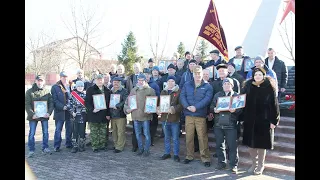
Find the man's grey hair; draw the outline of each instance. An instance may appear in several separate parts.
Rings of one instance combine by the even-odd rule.
[[[85,72],[81,69],[78,69],[77,71],[77,75],[79,72],[83,72],[81,73]]]
[[[125,71],[125,69],[124,65],[121,64],[117,66],[117,69],[121,68],[122,70],[123,68],[123,74]]]

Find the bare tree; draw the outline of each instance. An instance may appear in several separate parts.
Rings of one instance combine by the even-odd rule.
[[[48,43],[53,41],[53,36],[50,36],[42,31],[35,37],[29,36],[28,40],[25,45],[27,49],[28,49],[30,53],[26,60],[26,72],[30,73],[41,74],[46,74],[49,72],[56,72],[56,67],[59,66],[61,60],[60,58],[60,54],[56,52],[52,45]]]
[[[158,30],[156,38],[155,46],[153,45],[152,26],[152,20],[151,18],[150,27],[150,44],[151,52],[152,52],[155,63],[158,64],[158,61],[163,59],[163,54],[166,46],[168,33],[169,27],[169,22],[167,28],[164,42],[163,47],[160,51],[160,44],[159,46],[160,38],[160,19],[159,17],[158,24]]]
[[[281,26],[280,24],[281,30],[278,28],[279,33],[282,40],[283,44],[287,50],[290,56],[291,57],[288,57],[282,54],[281,55],[285,57],[294,61],[295,62],[294,42],[294,21],[292,13],[290,13],[290,22],[287,22],[288,20],[288,18],[286,18],[283,22]],[[289,30],[288,25],[287,23],[290,23],[291,27],[291,32],[289,35]]]
[[[71,4],[71,9],[72,21],[73,22],[69,23],[63,19],[62,20],[66,27],[69,31],[71,35],[76,39],[70,42],[69,47],[64,49],[63,52],[69,59],[74,60],[82,70],[87,61],[91,58],[99,58],[101,55],[100,49],[107,47],[114,43],[115,41],[102,47],[98,48],[92,47],[97,44],[101,38],[103,33],[97,29],[101,25],[103,16],[97,19],[96,10],[92,10],[88,9],[84,10],[83,6],[80,2],[79,9],[77,9],[77,4]]]

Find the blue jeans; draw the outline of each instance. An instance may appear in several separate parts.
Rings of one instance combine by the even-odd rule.
[[[36,126],[37,128],[38,121],[29,120],[29,127],[30,127],[28,139],[28,143],[29,151],[35,151],[35,141],[34,137],[36,130]],[[49,147],[48,142],[49,137],[48,128],[48,120],[43,120],[45,121],[41,121],[43,137],[42,148],[42,150]]]
[[[55,124],[56,128],[55,127],[54,142],[54,148],[60,148],[61,142],[62,142],[61,133],[64,124],[65,122],[65,130],[66,146],[72,146],[72,142],[71,138],[72,132],[72,124],[71,120],[65,120],[67,121],[61,120],[55,120]]]
[[[165,154],[170,154],[171,150],[170,151],[171,145],[171,136],[173,140],[173,154],[177,156],[179,155],[180,143],[179,135],[180,131],[180,127],[179,129],[180,123],[178,122],[162,122],[162,129],[163,127],[165,137],[164,138]]]
[[[134,126],[136,137],[138,143],[138,147],[140,151],[149,151],[151,143],[150,128],[150,120],[142,121],[134,120]],[[142,129],[143,127],[143,131],[145,138],[145,145],[143,149],[142,139],[141,134],[142,136]]]

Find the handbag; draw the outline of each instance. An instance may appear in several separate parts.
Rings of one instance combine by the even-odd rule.
[[[219,113],[219,117],[218,124],[221,125],[230,125],[230,113]]]

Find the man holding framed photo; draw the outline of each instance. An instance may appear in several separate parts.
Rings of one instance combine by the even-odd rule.
[[[137,86],[133,88],[130,92],[129,96],[136,95],[136,101],[138,109],[132,110],[129,105],[130,101],[126,100],[123,111],[124,110],[125,114],[127,114],[131,113],[132,118],[134,125],[134,134],[136,137],[138,144],[139,152],[136,154],[140,156],[142,153],[145,157],[150,155],[150,147],[151,143],[150,130],[150,121],[152,118],[152,113],[145,113],[144,111],[146,96],[156,96],[154,89],[151,88],[146,81],[146,76],[143,74],[139,74],[137,77]],[[141,134],[142,136],[142,129],[145,137],[145,144],[143,148],[143,146],[142,139]]]
[[[186,117],[186,123],[185,121],[186,131],[186,137],[187,155],[184,161],[185,165],[189,163],[194,159],[194,140],[195,128],[197,131],[200,149],[201,159],[205,167],[210,167],[211,163],[210,162],[210,157],[208,143],[208,139],[206,119],[208,109],[207,106],[211,103],[213,91],[211,85],[203,80],[203,72],[202,67],[197,65],[193,70],[193,80],[185,83],[182,89],[180,97],[180,101],[183,107],[184,113]]]
[[[116,106],[110,107],[110,112],[112,127],[112,135],[114,143],[114,153],[118,153],[122,152],[125,146],[126,138],[126,133],[125,135],[127,121],[126,116],[126,115],[123,110],[124,106],[124,104],[128,96],[128,91],[121,85],[122,79],[121,77],[114,77],[112,84],[113,86],[111,89],[111,96],[118,95],[120,96],[119,101],[115,102],[110,101],[110,105],[113,104]],[[116,99],[115,97],[114,99],[110,98],[115,101]]]
[[[31,88],[26,91],[25,98],[25,109],[27,113],[27,119],[29,122],[29,131],[28,142],[29,152],[28,157],[32,157],[34,156],[35,146],[35,141],[34,136],[35,134],[38,121],[41,121],[43,137],[42,148],[42,152],[51,154],[48,143],[49,136],[48,129],[48,123],[49,117],[52,113],[54,108],[53,101],[51,94],[49,89],[45,88],[45,78],[41,75],[37,75],[34,83]],[[39,117],[36,115],[36,111],[37,111],[35,106],[36,102],[40,102],[38,108],[43,105],[44,105],[45,110],[46,112],[43,117]]]
[[[89,124],[90,128],[90,133],[91,141],[93,152],[99,152],[99,150],[107,150],[107,140],[109,139],[106,139],[107,127],[106,129],[109,119],[110,121],[110,110],[108,106],[106,105],[109,105],[110,95],[110,90],[106,87],[104,85],[104,78],[102,74],[99,74],[95,80],[95,84],[87,89],[85,101],[85,105],[88,111],[87,114]],[[95,104],[94,97],[93,99],[94,95],[95,97],[99,96],[99,99],[104,98],[104,102],[103,107],[98,109]]]
[[[226,156],[225,139],[228,147],[229,161],[232,173],[237,173],[238,159],[239,159],[238,155],[237,140],[237,131],[238,117],[242,110],[243,109],[238,109],[230,108],[226,111],[221,111],[217,110],[220,104],[225,103],[225,105],[229,106],[231,102],[222,102],[217,105],[218,99],[222,97],[229,96],[235,97],[239,95],[235,92],[233,90],[234,81],[228,77],[223,80],[223,91],[220,91],[215,94],[212,102],[210,106],[210,111],[214,117],[214,132],[216,139],[216,151],[218,159],[218,163],[216,169],[221,170],[226,168],[227,157]]]

